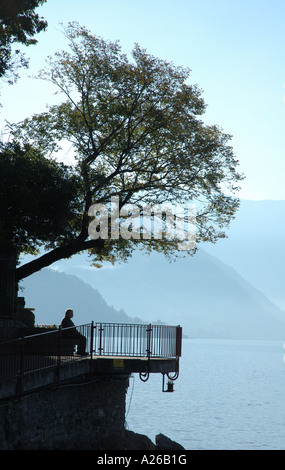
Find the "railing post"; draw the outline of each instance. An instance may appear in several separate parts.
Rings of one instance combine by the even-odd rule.
[[[178,326],[176,328],[176,357],[181,357],[182,347],[182,327]]]
[[[146,331],[147,331],[147,348],[146,353],[147,351],[147,357],[150,358],[151,354],[151,336],[152,328],[151,324],[149,324]]]
[[[24,352],[25,346],[25,339],[22,335],[21,341],[20,352],[20,369],[18,372],[17,389],[18,394],[19,392],[19,401],[21,400],[22,396],[23,382],[24,364],[24,360],[25,350]]]
[[[60,324],[58,332],[58,349],[57,366],[57,383],[59,387],[60,378],[61,360],[62,341],[62,328]]]
[[[94,321],[92,321],[91,326],[90,344],[90,357],[92,360],[93,354],[93,350],[94,334]]]
[[[92,365],[93,359],[93,350],[94,332],[94,321],[92,321],[91,326],[90,343],[90,375],[92,375],[93,371]]]
[[[102,345],[102,332],[105,330],[102,328],[102,324],[100,324],[99,333],[99,354],[100,356],[103,350]]]

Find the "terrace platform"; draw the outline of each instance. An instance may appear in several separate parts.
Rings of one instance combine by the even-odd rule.
[[[86,337],[86,351],[88,355],[83,357],[76,355],[76,346],[73,339],[68,345],[64,337],[64,330],[58,329],[43,333],[26,336],[0,344],[0,401],[19,399],[25,394],[34,392],[42,388],[57,387],[69,383],[76,383],[110,377],[123,377],[128,378],[131,374],[138,373],[142,381],[147,381],[151,373],[159,373],[174,380],[179,376],[179,360],[181,353],[182,330],[180,326],[176,327],[156,325],[96,324],[92,322],[91,324],[78,326],[73,329]],[[66,350],[72,351],[67,355]]]

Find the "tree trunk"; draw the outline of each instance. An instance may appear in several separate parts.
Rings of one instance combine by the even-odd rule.
[[[14,317],[14,311],[16,291],[16,282],[15,278],[16,268],[16,250],[12,249],[6,251],[2,250],[0,252],[0,318],[13,319]]]

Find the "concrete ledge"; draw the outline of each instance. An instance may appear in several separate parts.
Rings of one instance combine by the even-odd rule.
[[[27,373],[7,379],[3,379],[0,383],[0,400],[6,400],[9,398],[13,399],[15,397],[31,392],[72,379],[85,375],[90,373],[90,363],[88,359],[82,359],[77,361],[65,364],[61,364],[60,369],[56,366]]]
[[[120,376],[128,376],[134,373],[162,373],[160,374],[175,373],[178,371],[178,361],[174,358],[153,358],[121,357],[111,357],[95,356],[93,357],[79,358],[72,362],[61,363],[59,367],[56,363],[52,366],[19,375],[12,378],[3,378],[0,382],[0,400],[14,399],[22,395],[36,391],[43,388],[77,380],[88,380],[92,377],[108,375],[113,377]]]
[[[178,361],[174,358],[153,358],[121,357],[109,357],[97,356],[92,361],[92,369],[94,374],[99,374],[110,373],[114,374],[123,372],[128,374],[135,373],[159,373],[163,374],[177,372],[178,368]]]

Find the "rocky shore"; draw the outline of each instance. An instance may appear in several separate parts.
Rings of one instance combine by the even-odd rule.
[[[118,450],[125,451],[123,450],[154,451],[158,450],[165,451],[178,451],[185,450],[184,447],[162,434],[156,435],[154,444],[147,436],[128,430],[119,434],[111,433],[102,440],[97,442],[94,446],[94,442],[78,439],[69,441],[65,439],[65,442],[58,442],[58,448],[56,445],[54,450],[98,450],[103,451]]]

